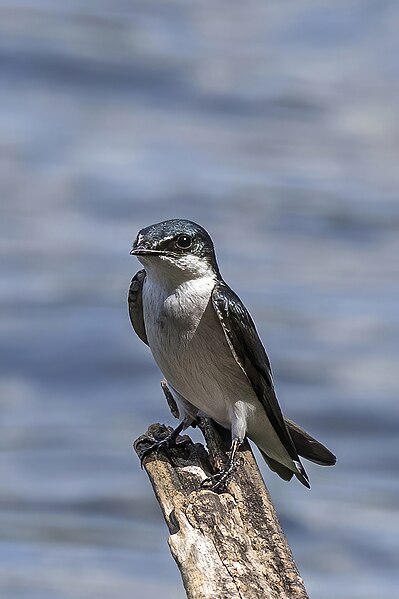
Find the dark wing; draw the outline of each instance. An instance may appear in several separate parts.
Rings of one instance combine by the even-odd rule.
[[[300,463],[297,451],[288,430],[275,393],[272,377],[270,362],[257,332],[252,318],[239,298],[223,280],[214,287],[212,298],[214,308],[218,316],[228,343],[235,359],[249,380],[270,421],[280,440],[293,460]]]
[[[142,298],[142,288],[146,273],[144,269],[137,272],[133,278],[130,285],[128,295],[128,307],[130,319],[133,327],[136,333],[145,344],[149,345],[144,324]]]

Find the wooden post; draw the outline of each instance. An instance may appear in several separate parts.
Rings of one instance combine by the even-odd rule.
[[[290,549],[249,445],[245,442],[239,452],[239,463],[223,494],[201,489],[201,482],[212,473],[221,469],[226,462],[230,435],[218,427],[209,419],[201,419],[199,424],[205,439],[208,451],[200,444],[195,444],[186,436],[177,438],[181,446],[166,453],[150,454],[144,461],[144,467],[149,477],[169,530],[169,547],[181,573],[188,599],[309,599],[294,561]],[[150,442],[148,437],[158,440],[169,434],[172,428],[157,424],[152,424],[146,434],[135,441],[134,446],[139,458]],[[172,413],[176,414],[176,406],[163,385]]]

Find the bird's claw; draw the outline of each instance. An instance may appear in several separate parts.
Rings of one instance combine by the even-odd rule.
[[[159,451],[162,451],[166,453],[171,449],[178,447],[184,446],[190,443],[190,441],[188,438],[177,442],[175,437],[173,435],[169,435],[163,439],[155,441],[150,445],[141,453],[140,460],[141,468],[143,468],[144,461],[146,457],[153,453],[158,454]],[[143,442],[153,440],[149,438],[143,440]]]
[[[225,491],[227,483],[232,473],[230,469],[215,474],[208,477],[202,481],[201,486],[201,490],[209,490],[214,492]]]
[[[210,490],[216,492],[224,492],[228,483],[238,464],[238,460],[235,457],[235,451],[231,454],[226,466],[223,470],[212,475],[203,480],[201,484],[201,489],[206,490]]]

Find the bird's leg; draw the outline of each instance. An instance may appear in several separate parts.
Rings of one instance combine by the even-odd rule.
[[[143,463],[145,458],[153,452],[158,453],[158,451],[166,451],[173,448],[178,446],[185,445],[188,441],[188,439],[182,441],[178,443],[176,442],[178,435],[190,424],[187,424],[186,420],[183,420],[169,435],[164,438],[160,440],[155,441],[142,452],[140,459],[141,467],[143,467]]]
[[[237,437],[233,439],[230,450],[229,457],[227,463],[225,467],[222,471],[215,474],[205,479],[201,484],[201,488],[214,491],[218,491],[224,489],[226,484],[228,480],[232,474],[237,464],[236,460],[236,456],[237,452],[243,441]]]

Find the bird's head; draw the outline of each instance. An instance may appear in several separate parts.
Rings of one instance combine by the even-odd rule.
[[[199,225],[189,220],[173,219],[151,225],[139,231],[130,253],[138,258],[148,272],[152,271],[160,276],[170,276],[176,279],[183,279],[197,278],[208,275],[219,275],[213,243],[208,233]]]

